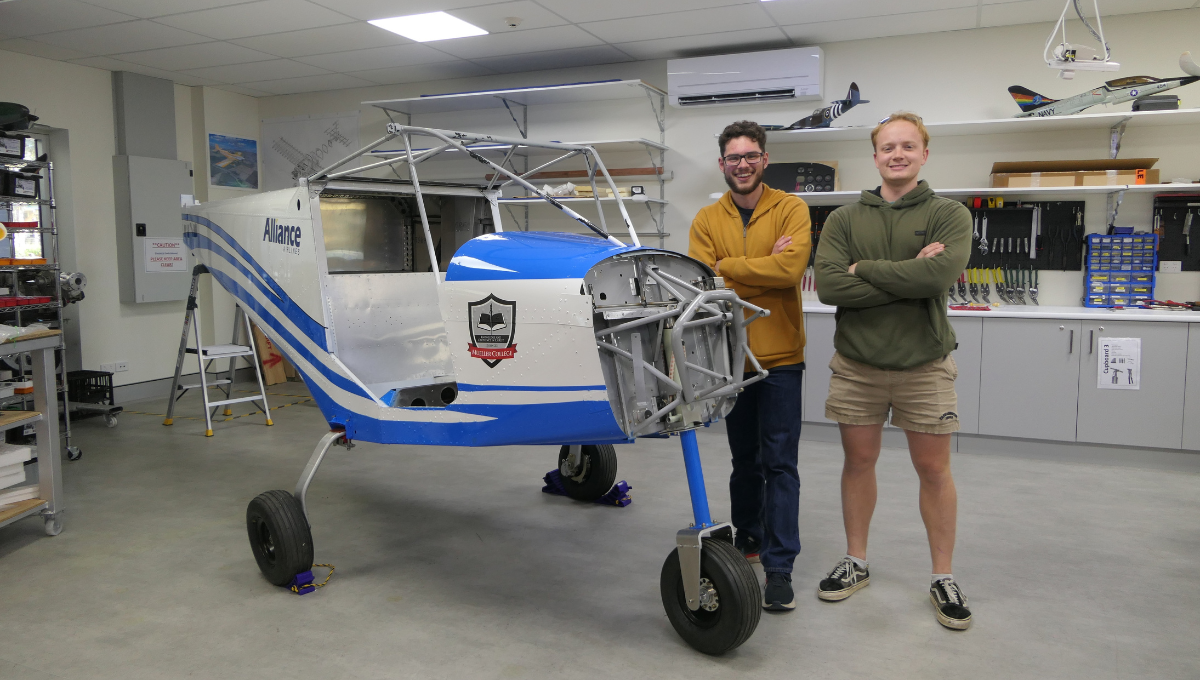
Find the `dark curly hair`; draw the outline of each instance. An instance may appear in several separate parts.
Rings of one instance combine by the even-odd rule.
[[[724,129],[719,137],[719,145],[722,156],[729,141],[738,137],[746,137],[758,144],[761,150],[766,151],[767,134],[765,129],[754,121],[743,120],[732,123]]]

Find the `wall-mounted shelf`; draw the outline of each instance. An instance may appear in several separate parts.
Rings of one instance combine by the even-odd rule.
[[[51,200],[43,199],[36,199],[24,197],[0,195],[0,204],[20,204],[39,205],[50,206],[54,204]]]
[[[666,97],[665,92],[640,80],[610,80],[603,81],[480,91],[427,95],[413,98],[369,101],[363,103],[407,115],[504,108],[512,103],[523,106],[600,101],[649,97]]]
[[[947,197],[986,196],[1063,196],[1097,194],[1109,194],[1121,192],[1141,193],[1200,192],[1200,184],[1173,184],[1166,184],[1083,186],[1059,187],[971,188],[934,189],[937,195]],[[824,202],[849,203],[861,196],[861,191],[835,191],[833,192],[795,192],[791,194],[800,197],[810,204]]]
[[[513,205],[543,205],[549,207],[554,207],[549,203],[540,197],[516,197],[498,199],[498,203]],[[597,199],[592,197],[554,197],[559,203],[595,203]],[[626,204],[646,203],[656,205],[669,205],[668,200],[648,198],[643,201],[636,201],[630,197],[622,197]],[[617,200],[612,197],[602,197],[598,200],[602,203],[612,203]]]
[[[932,138],[960,136],[1017,133],[1030,133],[1088,129],[1109,129],[1127,120],[1127,128],[1200,124],[1200,109],[1181,109],[1172,111],[1128,111],[1041,117],[1009,118],[971,121],[927,122],[926,126]],[[784,131],[768,131],[768,143],[795,143],[869,140],[874,125],[868,126]]]
[[[0,166],[6,167],[27,168],[48,168],[52,166],[49,161],[40,161],[20,159],[11,157],[6,157],[0,156]]]

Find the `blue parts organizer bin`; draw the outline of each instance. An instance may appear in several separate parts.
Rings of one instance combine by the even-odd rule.
[[[1156,281],[1158,236],[1153,234],[1121,235],[1090,234],[1087,238],[1087,247],[1084,303],[1086,307],[1112,307],[1137,305],[1146,300],[1153,299]]]

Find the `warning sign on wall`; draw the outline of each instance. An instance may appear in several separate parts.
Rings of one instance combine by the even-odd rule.
[[[144,238],[145,268],[146,273],[173,272],[187,272],[187,248],[182,238]]]

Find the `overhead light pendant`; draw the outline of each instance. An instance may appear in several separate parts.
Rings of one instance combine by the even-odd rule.
[[[428,13],[371,20],[368,23],[418,42],[426,42],[489,34],[487,31],[442,11]]]

